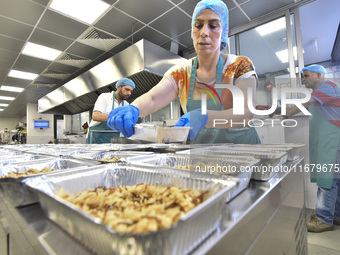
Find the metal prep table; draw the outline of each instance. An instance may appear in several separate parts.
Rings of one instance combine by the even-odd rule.
[[[192,253],[194,254],[287,254],[307,254],[307,231],[305,226],[306,220],[304,193],[304,173],[299,171],[298,165],[303,164],[303,158],[285,165],[289,171],[278,173],[267,182],[251,181],[249,187],[227,204],[224,209],[222,222],[219,230],[214,233]],[[85,255],[91,253],[70,237],[60,228],[46,218],[39,204],[18,208],[13,208],[0,196],[1,222],[3,226],[0,231],[5,233],[0,235],[0,254],[6,254],[7,242],[6,233],[9,238],[9,254],[15,255],[20,254],[54,254],[71,255],[80,254]]]

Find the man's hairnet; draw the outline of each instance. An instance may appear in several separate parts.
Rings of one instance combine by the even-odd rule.
[[[328,74],[327,73],[327,72],[325,68],[323,66],[314,64],[315,65],[311,65],[302,69],[301,73],[303,74],[306,70],[312,72],[325,74],[324,75]]]
[[[217,14],[219,15],[222,26],[222,38],[221,45],[220,49],[222,50],[225,49],[228,43],[229,18],[229,14],[228,9],[226,5],[223,1],[219,0],[203,0],[198,3],[197,4],[195,8],[193,13],[191,27],[191,28],[193,32],[194,23],[196,19],[204,9],[210,9],[212,10]],[[193,34],[191,31],[191,38],[193,38]]]
[[[135,88],[135,84],[131,79],[125,78],[123,78],[119,80],[116,84],[116,88],[118,88],[119,84],[121,86],[129,85],[133,87],[134,88]]]

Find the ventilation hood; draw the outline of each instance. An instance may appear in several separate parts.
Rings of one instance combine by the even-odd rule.
[[[128,101],[132,100],[147,92],[161,80],[165,72],[172,66],[185,59],[161,47],[143,39],[142,39],[119,53],[97,65],[38,100],[38,109],[39,113],[61,114],[69,115],[84,112],[92,109],[99,95],[104,92],[110,92],[115,89],[115,84],[119,79],[127,77],[135,81],[136,87]]]

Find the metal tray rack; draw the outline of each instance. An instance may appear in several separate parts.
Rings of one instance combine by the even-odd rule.
[[[223,157],[227,156],[228,157],[236,156],[247,157],[253,157],[260,160],[256,165],[252,166],[252,179],[254,180],[267,181],[273,177],[277,171],[280,171],[280,167],[286,162],[288,157],[287,152],[283,151],[274,151],[270,149],[261,148],[243,147],[238,149],[228,146],[213,146],[209,147],[178,152],[178,154],[203,155]]]
[[[23,183],[25,179],[30,178],[34,176],[47,175],[62,170],[66,170],[75,169],[80,167],[84,168],[86,166],[92,166],[100,164],[99,162],[87,160],[80,160],[69,157],[50,157],[43,159],[37,160],[33,160],[28,162],[22,163],[10,164],[5,166],[0,169],[0,175],[7,175],[11,172],[15,172],[17,173],[24,172],[32,168],[39,170],[44,169],[42,168],[47,167],[51,169],[55,169],[55,171],[46,173],[41,173],[33,175],[29,175],[17,178],[0,178],[0,189],[4,196],[12,205],[17,207],[34,203],[37,203],[38,201],[37,195],[31,191],[27,189]]]
[[[128,166],[118,166],[114,164],[105,164],[100,166],[93,167],[81,172],[74,172],[55,173],[42,178],[33,178],[27,179],[27,185],[38,193],[41,206],[47,217],[58,225],[94,253],[99,254],[174,254],[186,254],[190,252],[214,231],[216,230],[221,219],[221,212],[229,192],[236,186],[236,182],[217,179],[192,178],[187,171],[168,169],[148,168]],[[155,185],[176,186],[178,187],[212,191],[211,197],[188,213],[170,228],[144,234],[122,234],[115,231],[95,218],[56,196],[55,193],[62,188],[69,193],[75,194],[82,191],[100,186],[109,187],[114,187],[126,185],[135,185],[141,183]]]
[[[232,191],[227,199],[227,203],[248,187],[252,174],[252,166],[256,165],[259,161],[259,160],[252,157],[244,158],[246,157],[221,157],[223,158],[208,156],[203,156],[171,154],[152,154],[152,155],[128,157],[125,161],[131,164],[155,166],[175,168],[180,168],[187,167],[193,172],[201,172],[210,174],[214,178],[222,178],[230,180],[237,178],[238,186]],[[216,173],[219,169],[221,173]]]

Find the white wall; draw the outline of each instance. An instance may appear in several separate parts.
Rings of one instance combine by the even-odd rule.
[[[27,144],[45,144],[50,142],[50,141],[54,142],[54,115],[52,114],[42,114],[38,113],[38,105],[36,104],[29,104],[31,103],[27,104]],[[40,128],[34,128],[34,119],[38,119],[40,118],[44,120],[49,120],[50,124],[49,128],[38,129]]]
[[[22,122],[26,122],[26,117],[25,120],[22,120],[22,118],[14,118],[4,117],[0,117],[0,130],[5,130],[3,129],[8,128],[8,130],[15,130],[18,123],[19,122],[24,121]]]

